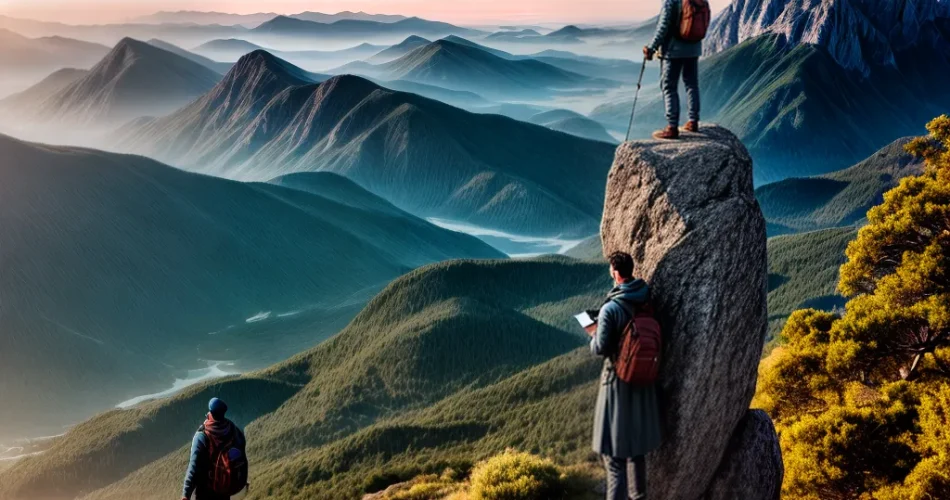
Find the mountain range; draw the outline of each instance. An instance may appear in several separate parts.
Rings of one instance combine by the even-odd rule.
[[[3,101],[2,108],[24,110],[21,115],[5,117],[8,123],[23,125],[27,130],[37,128],[47,133],[50,128],[65,131],[75,127],[77,132],[89,132],[89,128],[113,127],[142,116],[163,114],[182,106],[215,86],[221,78],[221,74],[197,62],[140,41],[126,38],[122,40],[98,63],[89,71],[67,85],[38,100],[50,86],[42,83],[44,92],[35,89]]]
[[[216,24],[207,24],[179,23],[175,24],[133,23],[99,24],[72,24],[17,18],[0,15],[0,29],[5,29],[31,37],[49,37],[54,36],[65,37],[112,46],[122,39],[127,37],[142,40],[156,38],[186,45],[190,45],[213,38],[224,38],[242,36],[248,32],[248,28],[239,25],[231,26]]]
[[[17,402],[0,406],[0,439],[56,434],[65,426],[126,399],[167,388],[188,369],[203,368],[209,360],[228,360],[237,370],[265,366],[311,346],[343,327],[371,296],[392,279],[417,266],[457,257],[501,259],[504,255],[471,236],[438,228],[401,210],[343,178],[331,173],[306,173],[265,183],[248,184],[185,172],[139,156],[120,155],[93,150],[33,144],[0,135],[0,190],[4,279],[0,283],[4,312],[0,319],[0,400]]]
[[[415,35],[411,35],[401,42],[381,51],[366,59],[367,62],[378,64],[388,62],[399,58],[418,48],[429,44],[431,41],[425,38]]]
[[[278,36],[353,38],[364,38],[382,35],[400,35],[407,36],[412,34],[437,37],[452,34],[465,35],[469,34],[474,35],[479,33],[478,31],[460,27],[445,23],[413,17],[394,22],[383,22],[363,20],[339,20],[331,23],[317,22],[300,19],[295,17],[278,16],[251,30],[255,34]]]
[[[28,38],[12,31],[0,28],[0,47],[4,47],[0,54],[0,73],[4,74],[0,82],[0,99],[11,93],[21,91],[55,71],[68,67],[83,69],[88,69],[109,52],[109,48],[102,45],[56,36],[50,36],[38,38]]]
[[[320,84],[313,83],[306,72],[266,52],[257,50],[241,59],[215,88],[194,102],[172,114],[129,128],[115,142],[117,147],[194,170],[244,180],[263,180],[298,171],[330,171],[339,173],[406,210],[419,216],[449,219],[520,234],[587,236],[596,231],[602,207],[603,185],[613,152],[612,145],[583,139],[496,115],[473,114],[417,95],[389,90],[356,76],[336,76]]]
[[[342,20],[349,20],[372,21],[386,23],[392,23],[407,20],[407,16],[398,15],[376,14],[369,14],[362,11],[356,12],[348,11],[344,11],[334,14],[327,14],[316,12],[307,11],[301,13],[292,15],[291,17],[304,20],[325,23],[330,23]]]
[[[539,113],[529,118],[527,121],[555,130],[577,136],[599,141],[616,144],[618,141],[610,135],[602,125],[578,113],[571,111],[559,109]]]
[[[628,81],[636,74],[637,65],[628,59],[614,59],[580,55],[568,51],[548,49],[537,53],[529,54],[514,54],[498,49],[479,44],[458,36],[451,35],[443,39],[447,41],[484,51],[500,58],[513,61],[528,60],[539,61],[563,70],[593,78],[611,79],[620,82]]]
[[[950,51],[939,51],[924,38],[919,45],[904,48],[897,56],[897,68],[874,66],[870,77],[843,67],[824,46],[791,41],[782,33],[767,33],[747,40],[723,51],[706,57],[700,62],[700,80],[702,84],[703,119],[716,122],[734,131],[748,147],[755,161],[755,182],[760,185],[792,177],[813,176],[839,170],[860,161],[899,137],[920,134],[926,122],[950,108],[950,87],[942,84],[942,68],[950,67]],[[643,136],[664,123],[663,107],[657,86],[651,84],[642,94],[634,129],[634,136]],[[630,111],[630,101],[625,100],[600,107],[588,116],[616,131],[625,131]],[[934,33],[950,33],[950,22],[944,27],[936,23],[928,25]]]
[[[139,23],[162,24],[201,24],[240,25],[251,28],[279,16],[277,13],[238,14],[219,12],[185,11],[161,11],[152,14],[135,18],[133,22]],[[317,12],[306,11],[289,16],[303,20],[327,23],[343,20],[363,20],[383,22],[393,22],[406,19],[405,16],[396,15],[370,14],[363,12],[342,11],[335,14],[328,14]]]
[[[146,43],[161,49],[183,57],[215,71],[216,73],[225,74],[233,64],[225,62],[220,62],[184,49],[176,45],[157,39],[151,39]]]
[[[456,262],[425,267],[393,282],[335,337],[285,362],[262,371],[196,386],[174,397],[125,410],[108,412],[76,428],[43,454],[21,460],[0,475],[0,497],[10,500],[41,497],[51,500],[86,494],[89,500],[136,498],[147,500],[165,498],[180,490],[181,463],[187,456],[186,444],[212,393],[229,401],[229,414],[252,438],[247,453],[254,458],[254,482],[250,498],[354,499],[420,473],[419,465],[435,471],[450,466],[462,467],[505,443],[581,461],[589,455],[589,426],[600,363],[588,353],[571,314],[599,301],[609,284],[601,264],[580,263],[560,258],[523,261]]]
[[[756,195],[768,223],[768,231],[770,235],[804,232],[833,227],[843,227],[862,223],[869,208],[883,203],[883,194],[895,186],[905,177],[922,173],[923,161],[905,152],[904,147],[912,138],[902,138],[889,145],[865,160],[847,169],[819,176],[806,178],[791,178],[756,189]]]
[[[390,62],[374,65],[358,62],[329,71],[338,74],[352,72],[386,80],[406,80],[435,85],[455,90],[470,91],[489,98],[504,100],[520,98],[539,99],[572,89],[607,89],[621,85],[611,80],[589,78],[534,59],[516,59],[503,57],[470,42],[446,38],[421,46]]]
[[[264,50],[299,65],[314,65],[324,68],[332,67],[342,61],[349,61],[363,58],[382,51],[387,46],[364,43],[344,49],[331,51],[311,50],[278,51],[260,46],[242,39],[217,39],[205,43],[194,48],[194,51],[215,58],[228,61],[236,61],[241,57],[255,50]]]
[[[22,71],[34,69],[47,72],[68,65],[83,67],[91,66],[109,51],[108,47],[97,44],[55,36],[35,38],[27,38],[7,29],[0,29],[0,42],[5,50],[0,51],[0,67],[6,71]]]
[[[706,54],[713,54],[764,34],[781,34],[792,45],[813,44],[825,49],[834,61],[844,69],[855,71],[866,77],[871,76],[875,69],[886,68],[899,71],[903,68],[902,60],[914,54],[906,51],[945,54],[950,53],[950,9],[946,1],[936,0],[807,0],[800,1],[776,0],[735,0],[715,19],[705,44]]]

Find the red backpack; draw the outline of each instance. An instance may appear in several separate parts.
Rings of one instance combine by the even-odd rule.
[[[617,375],[620,380],[633,385],[651,385],[657,380],[659,369],[662,344],[661,339],[661,328],[654,316],[652,305],[648,303],[639,307],[634,311],[630,311],[626,306],[622,306],[632,317],[625,327],[620,340],[618,353],[613,363]]]
[[[680,29],[678,35],[680,39],[689,42],[698,42],[703,40],[706,36],[711,20],[711,9],[708,0],[682,0]]]
[[[235,446],[234,440],[235,432],[233,432],[230,440],[216,448],[214,440],[210,434],[202,429],[208,439],[210,455],[208,478],[210,491],[216,495],[227,496],[235,495],[242,491],[248,484],[248,461],[244,451]]]

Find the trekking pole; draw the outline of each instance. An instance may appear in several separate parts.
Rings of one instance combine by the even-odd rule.
[[[637,87],[633,103],[630,120],[625,140],[625,142],[629,141],[630,135],[632,128],[638,97],[642,86],[642,82],[644,75],[647,62],[646,56],[644,57],[642,65],[637,84]]]

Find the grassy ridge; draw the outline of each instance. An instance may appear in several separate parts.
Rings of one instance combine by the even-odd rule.
[[[904,177],[922,172],[922,162],[903,150],[911,138],[902,138],[890,144],[865,160],[847,169],[816,177],[804,178],[793,178],[764,186],[756,190],[756,196],[769,223],[769,236],[863,223],[867,210],[883,201],[883,193],[896,185]]]
[[[772,237],[768,243],[769,267],[769,311],[770,331],[773,336],[779,333],[787,318],[795,309],[812,308],[828,310],[843,306],[845,300],[837,292],[839,269],[845,260],[844,252],[848,243],[857,235],[857,228],[834,228],[801,234]]]
[[[77,148],[38,145],[0,136],[0,195],[5,209],[0,213],[3,278],[0,282],[4,311],[0,317],[1,401],[17,401],[16,405],[0,405],[0,439],[61,433],[62,426],[129,398],[165,389],[187,369],[204,367],[206,359],[239,361],[244,369],[267,366],[315,344],[339,330],[385,283],[417,266],[454,257],[499,258],[503,255],[473,237],[439,228],[399,210],[345,179],[333,184],[337,196],[363,203],[355,207],[315,193],[267,184],[245,184],[181,171],[145,158]]]
[[[0,477],[0,497],[7,499],[29,498],[38,484],[54,499],[101,488],[88,498],[160,498],[176,494],[192,429],[199,423],[205,401],[213,392],[226,395],[232,408],[257,408],[238,415],[251,439],[248,452],[255,459],[252,498],[305,496],[315,498],[357,498],[361,492],[450,463],[464,466],[507,445],[583,459],[598,363],[582,350],[569,354],[585,342],[570,314],[597,304],[609,284],[602,265],[553,258],[530,261],[462,261],[430,266],[404,276],[385,289],[339,335],[309,351],[266,370],[221,383],[199,385],[176,397],[129,410],[114,410],[85,423],[82,432],[70,432],[48,453],[22,460]],[[131,427],[140,438],[135,447],[105,446]],[[70,450],[92,450],[96,461]],[[256,402],[264,392],[273,399]],[[265,389],[259,384],[271,384],[279,390]],[[76,472],[61,476],[63,468]]]

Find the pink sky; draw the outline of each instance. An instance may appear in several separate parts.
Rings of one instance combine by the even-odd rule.
[[[0,0],[0,14],[77,24],[115,22],[161,10],[192,10],[249,13],[261,12],[296,13],[306,10],[333,13],[345,10],[392,14],[414,15],[431,19],[458,23],[505,22],[620,22],[651,17],[658,11],[661,0],[338,0],[332,1],[294,0],[82,0]],[[709,0],[716,11],[728,5],[730,0]]]

